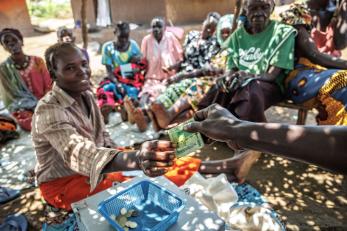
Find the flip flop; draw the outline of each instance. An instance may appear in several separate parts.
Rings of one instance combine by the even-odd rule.
[[[3,224],[0,225],[0,231],[27,231],[28,227],[28,222],[25,216],[20,214],[16,214],[14,215],[10,215],[6,217]]]
[[[0,186],[0,204],[4,204],[18,197],[19,195],[20,197],[20,191],[18,190],[11,189],[3,187]]]

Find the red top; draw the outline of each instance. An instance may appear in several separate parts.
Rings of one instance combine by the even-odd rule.
[[[39,100],[40,99],[50,90],[51,90],[52,83],[52,79],[51,79],[48,71],[44,62],[41,58],[34,56],[30,56],[30,62],[28,67],[24,70],[20,70],[19,72],[25,84],[28,88],[31,93]]]

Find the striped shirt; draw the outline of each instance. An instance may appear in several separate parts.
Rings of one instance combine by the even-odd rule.
[[[119,152],[111,148],[115,146],[106,130],[101,113],[91,92],[88,91],[81,93],[90,109],[89,117],[87,116],[77,102],[63,90],[54,84],[52,90],[45,95],[39,102],[35,111],[32,122],[32,138],[37,159],[36,173],[38,184],[54,180],[59,178],[76,174],[84,175],[89,177],[91,188],[91,192],[101,179],[101,171],[114,157]]]

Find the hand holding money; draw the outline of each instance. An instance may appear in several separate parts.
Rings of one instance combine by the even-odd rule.
[[[160,141],[157,140],[153,141],[148,141],[142,144],[140,149],[136,156],[138,166],[139,166],[146,175],[153,177],[159,176],[165,174],[168,170],[169,167],[172,167],[175,156],[175,149],[170,141]]]
[[[233,134],[229,128],[234,128],[242,122],[233,115],[226,109],[217,104],[214,104],[200,111],[196,112],[194,117],[195,121],[187,124],[184,126],[184,130],[190,132],[199,132],[204,135],[214,140],[222,142],[226,142],[231,148],[235,149],[239,149],[238,145],[233,142],[234,138],[237,134]]]
[[[190,120],[173,128],[168,131],[168,134],[172,143],[175,144],[176,148],[176,155],[177,157],[181,157],[185,156],[202,148],[203,148],[204,144],[203,140],[200,133],[193,133],[183,130],[184,126],[185,126],[195,120]]]

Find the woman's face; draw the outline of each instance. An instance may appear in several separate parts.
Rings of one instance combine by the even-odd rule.
[[[246,14],[250,27],[256,29],[261,30],[265,28],[269,22],[271,13],[272,13],[273,9],[273,4],[272,0],[249,0],[245,2],[247,3],[246,4],[245,11],[246,9]]]
[[[221,37],[224,42],[231,34],[231,28],[224,28],[222,29],[221,30]]]
[[[22,49],[23,43],[16,35],[9,33],[2,37],[2,42],[4,49],[12,55],[22,54]]]
[[[152,29],[152,33],[156,40],[160,41],[162,39],[164,32],[165,27],[165,23],[161,20],[153,20],[151,24]]]
[[[203,39],[207,39],[212,36],[215,32],[217,24],[214,22],[207,22],[205,21],[203,25],[202,32],[202,37]]]
[[[122,48],[127,46],[128,45],[130,32],[129,30],[125,30],[117,32],[117,42],[120,48],[121,46]]]
[[[91,71],[89,65],[89,64],[85,56],[80,49],[72,47],[66,47],[61,50],[56,58],[56,68],[55,72],[56,82],[58,86],[67,92],[76,94],[91,89],[90,82]]]

